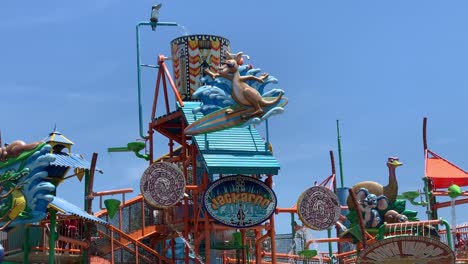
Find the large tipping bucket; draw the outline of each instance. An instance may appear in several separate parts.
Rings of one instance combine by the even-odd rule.
[[[111,218],[112,219],[115,215],[117,211],[118,210],[121,203],[119,200],[115,199],[108,199],[104,201],[105,206],[107,210],[109,218]]]
[[[171,43],[171,49],[173,65],[173,77],[182,100],[191,100],[193,92],[202,85],[201,78],[205,75],[203,70],[208,69],[215,72],[220,65],[221,61],[225,61],[225,54],[230,51],[229,45],[230,41],[222,37],[209,35],[189,35],[174,39]]]

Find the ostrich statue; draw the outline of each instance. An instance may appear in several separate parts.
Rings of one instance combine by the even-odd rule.
[[[398,185],[395,172],[396,167],[403,165],[397,157],[389,157],[387,162],[387,166],[389,169],[389,176],[388,185],[384,186],[376,182],[372,181],[365,181],[358,183],[352,187],[354,194],[362,188],[366,188],[369,192],[378,196],[383,195],[388,198],[389,202],[393,203],[396,199],[398,194]],[[347,202],[348,207],[350,210],[354,210],[354,204],[352,201],[351,197],[348,197]]]

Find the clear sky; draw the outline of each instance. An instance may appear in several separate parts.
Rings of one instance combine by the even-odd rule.
[[[422,121],[424,116],[429,117],[428,130],[429,148],[463,168],[468,168],[466,156],[468,130],[466,104],[468,96],[467,1],[280,1],[243,1],[163,1],[160,21],[177,22],[186,28],[158,28],[156,33],[144,28],[141,35],[143,63],[155,63],[158,54],[170,55],[169,42],[182,34],[208,33],[223,36],[230,40],[232,52],[243,51],[251,57],[250,63],[278,78],[279,83],[268,88],[283,88],[289,100],[285,113],[270,119],[270,136],[273,143],[275,156],[282,166],[274,187],[281,207],[293,206],[302,191],[330,175],[329,150],[333,150],[337,158],[336,120],[340,118],[342,139],[345,185],[350,186],[362,180],[373,180],[386,184],[388,180],[387,156],[398,156],[405,165],[396,170],[401,192],[423,189],[424,164],[422,140]],[[132,187],[138,193],[140,176],[147,166],[146,162],[128,153],[107,153],[107,147],[123,146],[139,137],[137,98],[135,24],[149,18],[152,1],[124,1],[97,0],[93,1],[10,1],[2,3],[0,10],[0,94],[2,111],[0,122],[4,142],[19,139],[34,141],[46,137],[56,125],[58,130],[75,142],[72,152],[84,154],[90,161],[93,152],[99,153],[98,165],[105,173],[96,175],[95,191]],[[147,68],[143,71],[144,123],[148,123],[156,72]],[[83,185],[73,178],[59,187],[58,195],[82,206]],[[290,232],[289,215],[277,217],[277,233]],[[167,152],[167,141],[159,137],[155,145],[158,155]],[[457,222],[467,221],[467,205],[457,207]],[[425,219],[424,210],[408,205],[408,209],[419,210],[419,217]],[[440,214],[450,220],[450,209],[444,209]]]

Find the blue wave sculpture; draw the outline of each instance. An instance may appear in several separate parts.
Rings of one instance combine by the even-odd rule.
[[[48,174],[45,170],[55,159],[55,155],[50,153],[51,146],[43,143],[34,149],[26,153],[22,153],[18,158],[12,158],[5,167],[0,167],[0,185],[2,189],[0,193],[1,198],[0,203],[0,226],[2,230],[13,227],[17,225],[38,222],[46,217],[47,207],[54,197],[56,186],[47,179]]]

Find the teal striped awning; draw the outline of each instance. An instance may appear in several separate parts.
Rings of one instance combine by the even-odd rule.
[[[268,147],[256,129],[251,126],[245,127],[237,127],[205,134],[196,135],[192,137],[199,151],[202,155],[205,166],[209,174],[262,174],[277,175],[281,166],[269,150]],[[185,120],[190,124],[203,117],[202,113],[193,114],[192,110],[200,105],[200,102],[184,102],[184,107],[181,108],[183,112]]]
[[[63,213],[72,215],[77,216],[86,220],[94,222],[105,225],[109,224],[107,222],[93,215],[87,213],[87,212],[73,204],[59,197],[54,197],[53,201],[48,205],[59,211]]]

